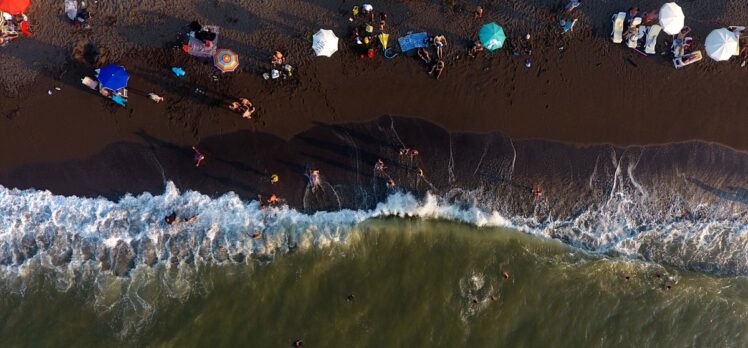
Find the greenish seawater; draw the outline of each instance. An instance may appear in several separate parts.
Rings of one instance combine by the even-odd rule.
[[[302,339],[305,347],[613,347],[723,347],[748,345],[748,283],[744,277],[719,277],[685,272],[643,262],[590,255],[552,241],[509,230],[478,228],[449,222],[391,219],[370,221],[358,226],[351,243],[277,256],[273,261],[234,265],[137,268],[130,279],[74,274],[75,284],[47,271],[36,271],[24,276],[24,281],[5,280],[0,299],[0,345],[4,347],[77,346],[235,347],[290,347],[295,339]]]

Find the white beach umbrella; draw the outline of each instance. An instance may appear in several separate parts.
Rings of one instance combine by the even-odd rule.
[[[705,41],[705,50],[710,57],[716,61],[722,61],[729,60],[734,55],[738,54],[738,38],[734,33],[725,28],[721,28],[712,31],[707,37]]]
[[[312,47],[315,52],[317,56],[325,56],[329,57],[333,54],[338,50],[338,44],[339,38],[330,30],[320,29],[313,37]]]
[[[662,6],[659,12],[659,22],[661,27],[663,31],[670,35],[675,35],[679,33],[684,26],[684,22],[685,18],[684,14],[680,6],[673,2],[669,2]]]

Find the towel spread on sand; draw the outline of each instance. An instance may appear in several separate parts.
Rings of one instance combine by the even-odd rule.
[[[188,47],[188,53],[195,56],[204,57],[212,57],[215,55],[217,48],[219,32],[219,27],[206,25],[207,26],[203,26],[203,30],[209,30],[216,34],[216,39],[212,41],[212,45],[210,47],[206,47],[203,42],[192,36],[189,38]]]
[[[407,35],[398,39],[399,44],[402,52],[406,52],[410,50],[419,48],[423,48],[428,46],[428,36],[426,32],[421,32],[419,33],[415,33]]]

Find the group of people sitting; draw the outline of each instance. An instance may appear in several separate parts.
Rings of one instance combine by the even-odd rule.
[[[253,104],[249,99],[245,98],[241,98],[237,101],[233,101],[229,106],[229,109],[240,114],[244,118],[248,119],[252,119],[252,116],[256,110],[255,106]]]
[[[434,47],[436,59],[433,59],[429,51],[429,47],[419,48],[417,51],[418,56],[424,61],[429,68],[428,74],[433,76],[437,79],[439,79],[445,68],[444,51],[448,44],[446,37],[442,34],[427,38],[431,47]]]
[[[15,39],[19,37],[19,32],[31,37],[31,33],[28,29],[28,17],[24,14],[20,14],[12,15],[8,13],[0,11],[0,47],[3,47]]]
[[[270,58],[270,65],[271,67],[269,72],[263,73],[263,76],[265,80],[282,78],[283,79],[291,78],[293,75],[293,67],[289,64],[286,63],[286,58],[281,51],[276,51]]]

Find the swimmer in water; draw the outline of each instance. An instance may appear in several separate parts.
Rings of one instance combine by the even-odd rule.
[[[502,275],[505,280],[508,280],[510,277],[509,273],[507,272],[503,272]]]
[[[379,158],[375,164],[375,170],[379,172],[384,172],[386,169],[384,162],[380,159]]]
[[[262,238],[262,233],[259,231],[255,231],[251,236],[251,238],[256,240]]]
[[[387,183],[387,187],[390,188],[394,188],[396,186],[396,182],[392,179],[390,179],[392,178],[388,179]]]
[[[171,225],[175,223],[177,219],[177,216],[175,212],[172,212],[172,213],[166,216],[165,219],[164,219],[167,224]]]

